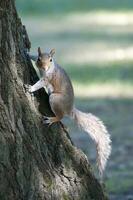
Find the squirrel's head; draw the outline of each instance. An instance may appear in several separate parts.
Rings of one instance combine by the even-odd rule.
[[[42,48],[38,47],[38,58],[36,62],[37,67],[42,68],[42,69],[47,70],[51,65],[53,61],[53,56],[55,53],[55,49],[53,49],[48,53],[42,53],[41,49]]]

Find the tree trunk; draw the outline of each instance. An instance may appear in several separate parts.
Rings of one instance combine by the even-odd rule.
[[[52,115],[48,102],[48,97],[43,89],[35,93],[36,99],[33,100],[29,94],[25,93],[23,86],[23,84],[36,82],[38,78],[26,53],[26,51],[30,49],[30,43],[25,28],[21,23],[21,21],[17,14],[14,3],[14,0],[0,0],[0,200],[65,200],[90,200],[88,199],[102,200],[107,199],[101,186],[97,180],[93,175],[87,159],[85,155],[74,147],[66,131],[65,131],[60,123],[55,124],[50,127],[42,124],[41,119],[43,114],[48,115]]]

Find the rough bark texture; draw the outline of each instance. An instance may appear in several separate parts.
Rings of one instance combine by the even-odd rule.
[[[33,101],[30,95],[25,93],[23,86],[24,83],[33,83],[37,81],[37,76],[32,66],[30,61],[26,55],[26,50],[30,48],[30,45],[25,28],[22,26],[21,21],[18,17],[13,0],[0,0],[0,200],[45,200],[90,200],[88,199],[102,200],[107,199],[100,184],[95,178],[91,172],[90,166],[85,155],[75,147],[73,145],[67,133],[63,129],[60,123],[55,124],[50,127],[43,125],[41,121],[42,114],[51,115],[50,109],[48,103],[48,97],[43,89],[36,93],[36,99]]]

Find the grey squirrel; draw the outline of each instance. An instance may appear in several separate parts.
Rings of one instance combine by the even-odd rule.
[[[36,66],[44,72],[43,78],[42,78],[36,83],[32,86],[28,85],[27,88],[30,93],[32,93],[38,90],[43,87],[46,87],[49,95],[49,103],[53,112],[55,115],[55,117],[44,117],[44,124],[51,124],[60,121],[64,116],[68,116],[76,121],[79,126],[80,127],[89,134],[92,139],[96,144],[97,154],[97,163],[100,175],[102,176],[104,170],[106,166],[106,164],[111,152],[111,140],[107,130],[102,121],[97,117],[90,113],[84,113],[75,108],[74,103],[74,93],[73,89],[72,84],[65,70],[55,63],[53,56],[55,52],[54,48],[48,53],[42,53],[42,52],[39,46],[38,51],[38,56],[36,62]]]

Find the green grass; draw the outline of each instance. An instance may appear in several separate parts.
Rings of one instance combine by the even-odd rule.
[[[16,3],[20,13],[25,14],[41,14],[46,15],[59,13],[78,12],[82,12],[96,10],[132,10],[133,8],[133,1],[131,0],[100,0],[102,1],[94,0],[72,0],[74,1],[69,0],[65,1],[59,0],[35,0],[16,0]]]
[[[99,27],[98,26],[96,30],[89,29],[84,31],[83,30],[77,31],[70,32],[66,30],[64,30],[59,33],[54,33],[54,39],[57,40],[64,40],[64,37],[66,40],[70,40],[72,37],[74,41],[75,38],[79,38],[79,40],[91,40],[91,42],[95,42],[101,40],[99,41],[105,40],[103,41],[108,41],[114,45],[118,44],[120,45],[124,45],[126,47],[128,43],[129,43],[133,40],[133,36],[132,33],[124,34],[120,34],[122,33],[118,31],[116,34],[110,33],[109,33],[107,29],[107,32],[101,31],[103,30],[98,30]],[[47,38],[49,38],[49,40],[52,36],[53,34],[52,32],[50,33],[46,33]],[[40,40],[42,40],[44,36],[45,35],[39,35]],[[62,17],[61,15],[60,17]]]
[[[107,187],[108,191],[109,189],[111,193],[116,194],[121,194],[121,192],[125,194],[129,194],[128,193],[129,190],[132,191],[133,179],[133,173],[131,177],[125,178],[123,180],[123,174],[122,177],[120,173],[118,177],[118,174],[116,177],[114,174],[114,177],[106,182]]]
[[[117,84],[118,82],[123,84],[124,83],[128,83],[132,84],[133,82],[133,63],[125,62],[113,62],[115,63],[110,63],[102,64],[102,66],[92,64],[88,65],[79,65],[81,66],[73,65],[69,65],[66,68],[71,77],[74,82],[82,84],[86,84],[101,83],[114,83],[115,85],[115,81]]]

